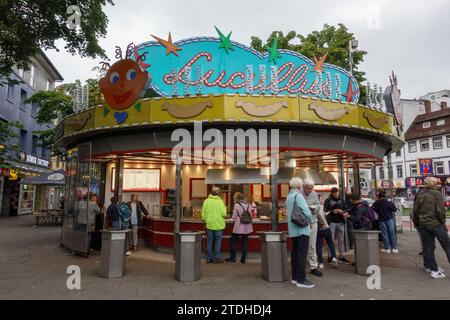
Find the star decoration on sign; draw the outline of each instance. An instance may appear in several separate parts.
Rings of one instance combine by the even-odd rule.
[[[156,39],[160,44],[166,48],[166,55],[168,55],[171,53],[175,54],[177,57],[178,55],[177,51],[183,50],[181,48],[173,44],[172,39],[170,31],[169,33],[168,40],[165,40],[156,36],[152,35],[152,37]]]
[[[280,58],[281,57],[277,50],[278,46],[278,40],[276,35],[273,42],[273,43],[271,47],[267,45],[265,47],[269,52],[270,53],[269,62],[272,60],[276,65],[276,59]]]
[[[326,52],[323,56],[318,59],[317,59],[315,55],[313,55],[313,60],[314,58],[315,65],[313,69],[313,71],[320,72],[322,73],[323,71],[323,65],[327,56],[327,54]]]
[[[346,93],[342,94],[342,96],[346,97],[346,101],[348,102],[351,102],[353,98],[354,95],[358,93],[358,91],[353,91],[353,88],[351,80],[349,78],[349,81],[347,91]]]
[[[230,38],[232,33],[230,30],[230,33],[226,36],[215,26],[214,26],[220,38],[220,42],[219,49],[225,49],[225,50],[228,55],[228,50],[234,50],[233,46],[232,46]]]

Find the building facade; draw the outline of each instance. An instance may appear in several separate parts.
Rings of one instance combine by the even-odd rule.
[[[21,150],[17,153],[8,154],[1,160],[8,169],[2,171],[2,177],[0,177],[0,215],[6,216],[31,213],[36,202],[36,190],[35,186],[20,184],[21,178],[28,175],[37,175],[51,171],[51,156],[50,151],[38,146],[38,138],[34,131],[48,129],[53,124],[45,125],[37,125],[35,119],[38,109],[37,105],[24,102],[37,91],[54,90],[56,82],[64,80],[61,75],[42,50],[41,52],[31,59],[30,69],[26,71],[15,68],[9,78],[21,82],[17,84],[6,84],[0,87],[0,121],[10,122],[18,121],[22,124],[22,128],[17,130],[18,140]]]

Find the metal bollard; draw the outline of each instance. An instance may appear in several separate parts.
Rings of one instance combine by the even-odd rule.
[[[360,275],[368,275],[367,268],[372,265],[380,266],[380,260],[378,239],[380,232],[378,231],[372,231],[354,230],[355,261],[356,273]]]
[[[282,232],[263,232],[259,234],[261,242],[262,277],[264,280],[274,282],[282,282],[288,280],[289,275],[288,274],[287,251],[286,241],[287,235]]]
[[[131,230],[101,230],[102,234],[101,262],[100,265],[100,276],[108,278],[115,278],[122,277],[125,273],[126,259],[127,233]]]
[[[175,246],[174,250],[175,256],[175,280],[186,282],[191,281],[198,281],[201,277],[201,248],[202,232],[188,232],[175,232]]]

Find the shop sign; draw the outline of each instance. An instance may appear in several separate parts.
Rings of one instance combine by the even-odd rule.
[[[28,163],[35,164],[47,167],[49,167],[49,161],[43,159],[21,152],[20,155],[20,160]]]
[[[0,168],[0,176],[6,177],[10,176],[10,169],[6,168]]]
[[[433,175],[433,160],[429,159],[419,159],[417,160],[418,164],[417,166],[419,169],[419,173],[422,177],[423,176]]]
[[[59,181],[64,180],[64,175],[60,173],[53,173],[55,174],[50,174],[47,178],[47,180],[52,181]]]
[[[231,40],[231,32],[226,36],[216,28],[219,38],[207,37],[196,37],[173,42],[170,34],[167,40],[154,36],[157,41],[151,41],[135,46],[138,51],[134,58],[145,55],[145,69],[149,74],[152,80],[150,87],[161,96],[175,96],[180,95],[237,93],[242,94],[286,94],[305,95],[352,102],[358,102],[360,93],[357,81],[349,72],[340,67],[325,63],[327,54],[317,57],[306,57],[296,52],[278,48],[278,39],[274,39],[271,45],[266,47],[264,52],[259,52],[249,47]]]
[[[18,180],[18,175],[16,170],[10,169],[9,172],[9,179],[10,181],[14,181]]]

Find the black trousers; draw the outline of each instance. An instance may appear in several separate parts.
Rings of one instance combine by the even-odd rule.
[[[431,231],[423,227],[420,228],[420,232],[422,237],[423,245],[423,252],[424,266],[429,268],[433,271],[438,271],[438,267],[435,258],[435,239],[437,239],[441,245],[443,249],[446,254],[449,264],[450,262],[450,240],[447,228],[445,224],[441,224]]]
[[[292,244],[291,257],[292,279],[298,282],[302,282],[306,280],[306,269],[307,259],[309,244],[309,237],[304,235],[299,236],[291,238]]]

